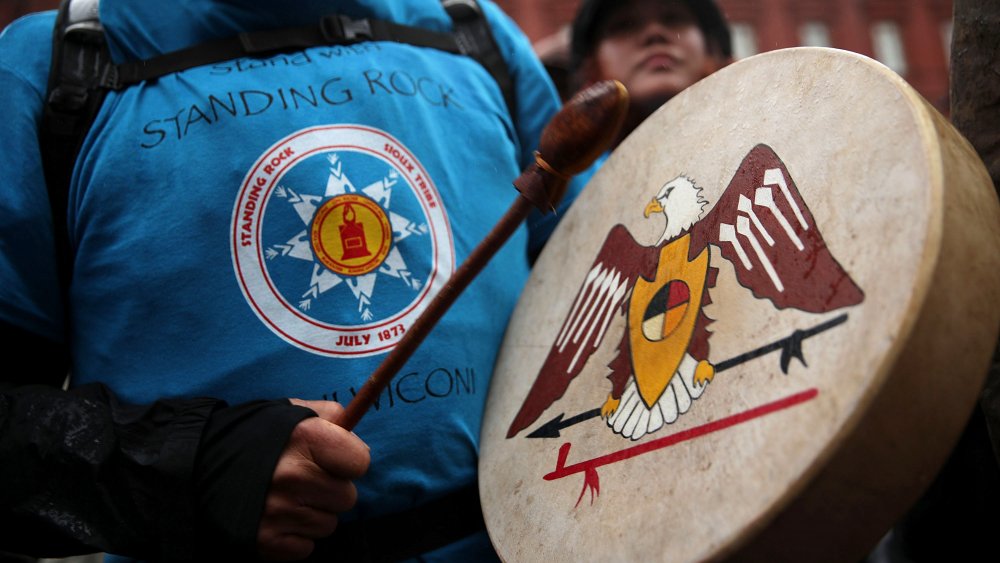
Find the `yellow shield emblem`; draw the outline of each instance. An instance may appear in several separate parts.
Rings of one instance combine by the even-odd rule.
[[[642,278],[637,279],[629,305],[628,326],[633,371],[639,393],[647,408],[651,408],[659,399],[678,367],[689,345],[700,309],[706,280],[709,257],[707,247],[692,261],[688,260],[690,234],[666,244],[661,250],[654,280],[650,282]]]

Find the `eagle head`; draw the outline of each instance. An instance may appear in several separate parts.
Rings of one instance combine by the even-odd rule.
[[[646,207],[643,215],[648,218],[652,213],[662,213],[666,219],[665,229],[657,245],[676,237],[691,227],[701,216],[703,209],[708,202],[701,197],[702,188],[696,186],[690,178],[681,175],[665,183],[653,199]]]

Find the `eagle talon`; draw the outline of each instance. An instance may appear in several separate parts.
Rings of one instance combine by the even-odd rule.
[[[621,400],[613,398],[612,394],[610,392],[604,404],[601,408],[601,414],[602,418],[607,419],[614,414],[617,410]]]
[[[694,381],[698,386],[703,386],[712,381],[715,374],[715,368],[707,360],[700,360],[695,370]]]

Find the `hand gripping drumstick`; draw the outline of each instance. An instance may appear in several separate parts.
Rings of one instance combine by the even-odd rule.
[[[533,205],[545,213],[552,210],[564,194],[569,178],[588,167],[616,137],[624,119],[629,97],[623,85],[616,81],[605,81],[593,85],[575,95],[553,118],[543,131],[535,160],[513,183],[521,194],[505,214],[450,278],[385,359],[364,384],[347,407],[339,424],[351,431],[441,317],[525,218]]]

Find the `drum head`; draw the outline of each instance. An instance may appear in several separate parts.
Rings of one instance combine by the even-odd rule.
[[[972,410],[1000,324],[1000,236],[996,196],[985,170],[968,144],[903,81],[883,66],[860,55],[827,49],[804,48],[767,53],[732,65],[693,86],[661,108],[620,145],[568,213],[540,258],[513,317],[492,381],[482,436],[480,486],[485,518],[494,544],[503,560],[699,560],[729,558],[805,561],[855,560],[864,555],[932,479]]]

